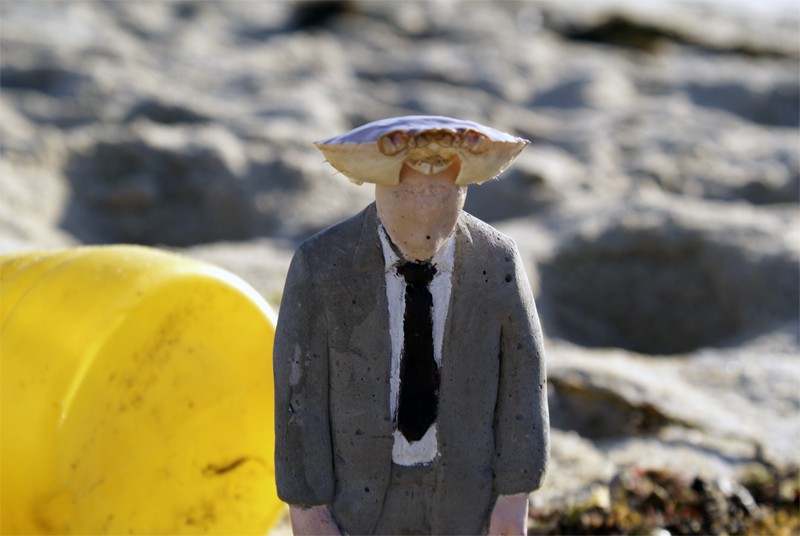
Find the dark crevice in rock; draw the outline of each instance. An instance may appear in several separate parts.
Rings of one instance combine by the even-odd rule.
[[[692,428],[691,424],[667,415],[650,402],[634,402],[617,392],[608,388],[572,378],[551,375],[548,379],[550,398],[550,423],[555,428],[575,431],[584,437],[595,440],[657,433],[661,429],[670,425],[678,425]]]
[[[572,40],[611,45],[651,53],[659,53],[667,43],[674,43],[693,47],[708,53],[735,54],[755,58],[790,58],[795,56],[787,51],[767,46],[756,46],[743,41],[718,41],[688,32],[679,28],[642,20],[623,13],[615,13],[591,22],[566,24],[554,29],[565,37]]]

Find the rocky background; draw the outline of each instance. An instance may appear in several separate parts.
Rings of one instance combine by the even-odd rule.
[[[747,532],[777,511],[765,532],[798,530],[800,439],[800,343],[798,316],[800,241],[800,12],[788,2],[767,4],[673,2],[371,1],[75,1],[1,0],[0,13],[0,252],[118,242],[154,245],[213,262],[237,273],[277,305],[292,251],[306,236],[360,210],[374,197],[371,186],[354,186],[328,166],[311,143],[381,117],[409,114],[439,114],[475,120],[530,139],[532,144],[500,180],[470,189],[466,208],[514,238],[523,252],[547,337],[553,443],[551,468],[544,488],[532,496],[532,533],[594,532],[666,527],[673,533]]]

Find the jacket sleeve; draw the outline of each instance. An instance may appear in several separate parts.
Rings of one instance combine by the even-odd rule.
[[[333,501],[334,491],[328,400],[328,354],[325,317],[314,282],[312,263],[308,260],[307,249],[301,246],[291,262],[280,307],[273,354],[275,395],[275,472],[278,496],[291,505],[306,506],[329,504]]]
[[[549,420],[547,400],[545,360],[542,333],[529,283],[525,274],[519,253],[514,246],[513,253],[514,273],[502,323],[499,389],[495,415],[495,491],[500,494],[513,494],[533,491],[541,487],[549,457]]]

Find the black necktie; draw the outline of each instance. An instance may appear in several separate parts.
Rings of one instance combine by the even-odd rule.
[[[403,276],[406,282],[405,299],[405,310],[403,326],[404,342],[400,368],[400,387],[398,417],[398,429],[410,443],[421,439],[432,423],[436,420],[438,407],[439,372],[434,357],[433,346],[432,297],[428,286],[436,272],[436,267],[428,263],[407,262],[398,267],[398,273]]]

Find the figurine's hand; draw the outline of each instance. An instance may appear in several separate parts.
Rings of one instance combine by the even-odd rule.
[[[528,499],[528,495],[524,493],[522,494],[508,495],[499,495],[491,514],[488,534],[491,536],[524,536],[527,532]]]
[[[326,536],[341,536],[341,531],[332,516],[328,506],[323,505],[305,508],[294,506],[290,507],[290,515],[293,534],[296,536],[309,536],[313,535]]]

